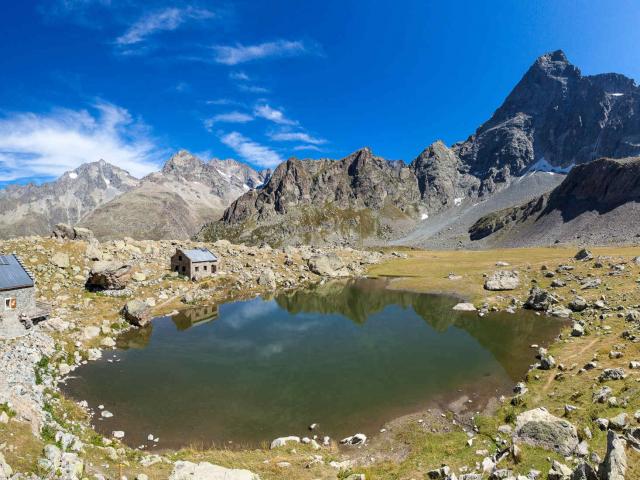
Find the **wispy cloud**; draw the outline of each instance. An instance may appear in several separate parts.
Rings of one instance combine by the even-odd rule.
[[[297,56],[312,53],[312,51],[304,42],[300,41],[277,40],[272,42],[267,42],[255,45],[246,45],[238,44],[231,46],[219,45],[212,47],[214,52],[214,60],[218,63],[229,65],[237,65],[243,63],[262,59],[292,56]]]
[[[115,40],[116,44],[123,47],[129,46],[143,42],[150,36],[158,32],[165,31],[172,31],[177,29],[189,21],[194,20],[201,20],[213,18],[215,14],[209,10],[190,7],[184,8],[167,8],[146,14],[130,26],[126,32]]]
[[[238,72],[231,72],[228,77],[232,80],[241,81],[248,81],[251,79],[250,78],[246,73],[241,71],[236,71]]]
[[[255,118],[252,115],[245,113],[237,111],[233,111],[231,112],[218,114],[204,121],[204,125],[207,130],[211,130],[214,125],[218,123],[246,123],[251,121]]]
[[[327,141],[321,138],[315,137],[303,132],[278,132],[274,133],[270,133],[269,135],[272,140],[279,141],[292,141],[303,142],[308,144],[317,145],[325,144]]]
[[[222,135],[220,139],[222,143],[226,145],[236,152],[242,159],[257,166],[265,168],[273,168],[283,161],[283,160],[277,152],[266,146],[258,143],[244,136],[240,133],[235,131],[230,133]]]
[[[33,178],[54,178],[84,163],[103,159],[128,171],[139,178],[155,170],[164,153],[158,149],[150,136],[148,128],[139,121],[135,121],[126,109],[104,102],[95,104],[91,111],[58,109],[48,114],[20,113],[10,114],[0,119],[0,181],[9,181]]]
[[[262,94],[269,93],[269,89],[260,86],[254,85],[243,84],[239,84],[238,83],[237,88],[241,91],[249,93]]]
[[[318,151],[318,152],[322,151],[322,149],[316,145],[298,145],[293,148],[294,151],[302,151],[307,150]]]
[[[283,110],[276,109],[265,103],[257,105],[254,109],[254,115],[265,119],[273,122],[280,125],[295,125],[298,123],[286,117]]]

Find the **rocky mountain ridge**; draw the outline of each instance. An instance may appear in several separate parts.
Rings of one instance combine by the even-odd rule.
[[[618,158],[640,154],[640,89],[633,80],[618,74],[583,76],[559,49],[538,58],[490,119],[481,125],[467,140],[448,147],[440,141],[431,144],[408,165],[377,158],[367,149],[359,150],[341,160],[322,159],[318,161],[291,159],[279,167],[263,190],[246,194],[230,205],[221,220],[204,225],[199,237],[208,239],[240,237],[247,242],[295,243],[321,242],[354,244],[359,242],[380,243],[396,238],[420,238],[420,242],[429,242],[428,236],[406,234],[412,228],[427,233],[434,216],[442,215],[475,221],[479,217],[465,213],[535,171],[564,174],[573,167],[603,156]],[[536,197],[559,184],[559,180],[531,183],[520,199],[513,191],[497,208],[513,207],[532,197]],[[403,184],[400,189],[396,184],[399,179]]]

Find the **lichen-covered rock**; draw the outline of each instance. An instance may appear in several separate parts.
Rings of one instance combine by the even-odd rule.
[[[572,454],[578,445],[579,441],[575,426],[566,420],[562,419],[551,414],[544,408],[538,408],[521,413],[517,416],[514,440],[518,442],[523,442],[535,446],[552,450],[567,456]]]
[[[136,299],[127,302],[123,308],[122,313],[125,319],[131,324],[135,326],[142,327],[146,326],[149,322],[151,318],[151,307],[144,301]]]
[[[625,475],[627,467],[627,459],[625,450],[626,442],[623,438],[610,429],[607,434],[607,451],[604,459],[599,468],[599,474],[601,479],[610,480],[625,480]]]
[[[505,270],[498,270],[486,278],[484,286],[485,290],[496,291],[513,290],[519,287],[520,281],[519,274],[517,271]]]

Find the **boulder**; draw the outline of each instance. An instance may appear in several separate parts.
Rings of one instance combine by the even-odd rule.
[[[626,442],[623,438],[610,429],[607,434],[607,451],[604,459],[599,468],[599,474],[601,479],[606,480],[625,480],[625,475],[627,467],[627,460],[625,450]]]
[[[529,296],[524,305],[524,308],[539,311],[545,311],[549,309],[552,305],[557,303],[558,301],[555,296],[554,296],[547,291],[538,287],[534,287],[529,291]]]
[[[168,480],[260,480],[260,477],[248,470],[242,469],[232,469],[223,467],[206,462],[194,463],[186,461],[176,461]]]
[[[341,277],[348,276],[349,273],[341,259],[336,254],[330,253],[331,254],[316,255],[309,258],[307,264],[310,271],[320,276],[335,277]]]
[[[588,307],[588,303],[587,302],[583,297],[577,296],[569,303],[568,307],[575,312],[579,312],[583,311]]]
[[[273,270],[269,269],[264,269],[261,273],[257,281],[260,286],[266,287],[270,289],[276,289],[276,278]]]
[[[353,446],[362,444],[366,443],[367,437],[367,436],[361,433],[360,433],[355,434],[355,435],[344,438],[340,441],[341,444],[346,445],[353,445]]]
[[[127,321],[132,325],[139,327],[143,327],[147,325],[151,318],[151,307],[144,301],[135,299],[127,302],[122,309],[122,314]]]
[[[476,311],[476,310],[475,306],[471,303],[457,303],[453,308],[454,311],[466,311],[470,312],[472,311]]]
[[[571,474],[570,480],[599,480],[597,473],[593,467],[589,464],[585,462],[580,463]]]
[[[572,328],[571,335],[575,337],[579,337],[584,335],[584,326],[577,322],[574,322]]]
[[[89,260],[94,261],[99,261],[103,259],[103,254],[97,242],[93,242],[88,244],[87,249],[86,247],[85,255]]]
[[[70,264],[70,260],[68,254],[60,252],[56,252],[50,259],[50,263],[59,268],[63,268],[64,269],[69,268]]]
[[[598,378],[600,382],[611,380],[621,380],[627,377],[623,368],[607,368],[602,372]]]
[[[584,248],[583,248],[575,254],[574,258],[577,260],[582,261],[588,261],[593,259],[594,258],[592,253],[588,250]]]
[[[94,234],[93,231],[87,228],[78,227],[74,227],[73,229],[74,235],[74,239],[77,240],[81,240],[88,241],[94,238]]]
[[[551,414],[544,408],[538,408],[521,413],[517,417],[514,441],[526,443],[535,446],[555,451],[565,456],[572,455],[579,443],[577,431],[574,425],[567,421]]]
[[[0,480],[2,480],[9,479],[13,474],[12,468],[9,465],[6,461],[1,451],[0,453]]]
[[[86,287],[90,289],[107,290],[119,290],[124,289],[131,278],[131,266],[127,264],[114,262],[98,261],[93,264],[86,283]]]
[[[517,289],[520,283],[519,274],[517,271],[507,270],[499,270],[488,276],[485,281],[484,286],[485,290],[496,291],[512,290]]]
[[[296,436],[289,436],[285,437],[281,437],[274,439],[271,443],[270,447],[271,449],[278,448],[284,446],[288,443],[300,443],[300,438]]]
[[[69,224],[59,223],[53,228],[52,235],[54,238],[63,239],[75,239],[74,229]]]

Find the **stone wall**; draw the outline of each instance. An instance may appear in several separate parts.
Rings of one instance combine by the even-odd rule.
[[[0,293],[0,314],[7,318],[16,318],[23,312],[29,312],[34,310],[36,306],[35,293],[35,288],[32,287],[2,291]],[[5,299],[16,297],[17,305],[15,310],[5,310]]]

